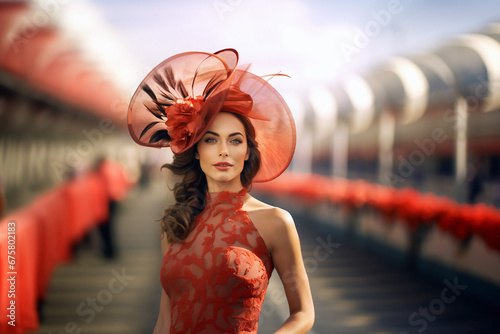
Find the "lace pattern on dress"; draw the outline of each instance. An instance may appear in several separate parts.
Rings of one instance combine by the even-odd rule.
[[[161,272],[161,281],[164,289],[171,301],[171,326],[170,333],[257,333],[258,321],[261,308],[273,268],[272,259],[261,236],[245,211],[241,209],[243,204],[242,199],[247,193],[246,188],[237,193],[226,191],[208,194],[207,205],[203,212],[198,215],[192,228],[185,240],[184,244],[176,243],[172,244],[164,257]]]

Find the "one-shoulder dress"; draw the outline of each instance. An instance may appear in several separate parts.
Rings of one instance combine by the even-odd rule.
[[[244,188],[235,194],[228,191],[207,194],[207,206],[197,217],[183,244],[176,242],[171,244],[163,259],[161,271],[161,283],[171,302],[171,322],[170,333],[192,334],[197,333],[257,333],[259,316],[273,266],[271,256],[262,238],[246,212],[242,208],[243,204],[242,199],[248,191]]]

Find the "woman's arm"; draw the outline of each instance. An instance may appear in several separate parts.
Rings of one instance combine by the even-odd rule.
[[[158,318],[153,334],[169,334],[170,330],[171,317],[170,316],[170,300],[168,296],[162,288],[161,302],[160,300],[159,314]],[[162,258],[164,257],[167,251],[169,246],[166,235],[163,235],[161,242],[162,254]]]
[[[298,234],[295,227],[293,219],[289,213],[280,209],[274,209],[272,226],[274,231],[271,246],[272,256],[274,265],[282,281],[289,306],[290,315],[276,333],[305,333],[311,329],[313,325],[315,315],[313,302],[309,282],[303,261]]]
[[[162,290],[162,292],[159,310],[159,314],[158,318],[153,334],[169,334],[170,330],[170,301],[168,297],[165,292],[165,291]]]

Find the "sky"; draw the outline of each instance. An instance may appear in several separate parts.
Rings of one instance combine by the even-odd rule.
[[[435,1],[427,0],[363,0],[359,1],[315,0],[144,0],[140,1],[124,0],[74,0],[66,18],[67,25],[80,25],[80,31],[89,31],[86,36],[92,36],[90,43],[96,44],[95,53],[101,53],[123,82],[126,89],[132,90],[151,69],[169,56],[186,51],[202,51],[211,52],[230,47],[238,50],[241,64],[251,64],[253,72],[259,75],[280,72],[290,75],[292,79],[285,84],[298,90],[315,85],[332,84],[341,80],[350,73],[365,73],[382,64],[390,57],[418,54],[429,52],[460,34],[480,31],[493,22],[500,21],[500,5],[497,0],[456,1],[448,0]],[[88,15],[81,15],[86,10]]]

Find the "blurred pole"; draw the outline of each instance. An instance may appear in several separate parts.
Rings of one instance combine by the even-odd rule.
[[[306,117],[306,112],[303,99],[298,98],[296,94],[285,94],[283,96],[289,107],[293,115],[296,125],[296,133],[297,139],[295,153],[291,165],[291,171],[299,173],[312,173],[313,147],[313,135],[310,130]]]
[[[340,178],[347,178],[347,174],[348,148],[348,126],[343,122],[338,122],[335,130],[333,134],[333,146],[332,144],[333,151],[332,155],[333,159],[333,176]]]
[[[395,118],[393,114],[387,110],[383,110],[380,115],[379,120],[379,146],[379,153],[378,160],[379,162],[378,181],[380,184],[387,185],[387,176],[392,173],[393,159],[393,150],[395,130]]]
[[[351,133],[361,133],[369,128],[374,118],[374,100],[375,98],[373,90],[364,78],[358,75],[351,75],[346,79],[345,86],[345,90],[352,104],[353,109],[351,114],[350,129]]]
[[[296,150],[296,159],[294,159],[293,167],[293,171],[300,173],[308,174],[312,173],[313,149],[313,134],[309,131],[304,131],[301,136],[297,143]]]
[[[309,93],[309,101],[315,114],[314,130],[312,134],[315,146],[322,150],[325,143],[329,143],[336,134],[338,105],[331,91],[323,86],[316,86],[318,87],[313,87]],[[335,176],[334,159],[336,150],[334,149],[332,157],[332,175]],[[333,139],[333,145],[335,145],[335,140]]]
[[[464,97],[459,97],[455,105],[456,124],[455,133],[455,174],[456,196],[456,200],[460,202],[464,201],[466,197],[467,162],[467,117],[468,109],[467,102]]]

